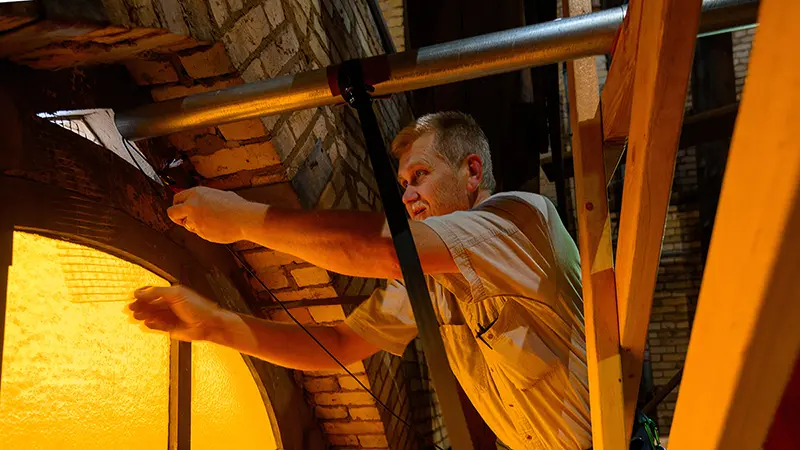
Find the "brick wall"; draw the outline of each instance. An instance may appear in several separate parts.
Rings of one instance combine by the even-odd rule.
[[[401,0],[380,0],[380,5],[382,13],[388,27],[394,44],[397,51],[403,51],[405,48],[405,23],[403,1]]]

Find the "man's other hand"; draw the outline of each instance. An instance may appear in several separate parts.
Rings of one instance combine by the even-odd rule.
[[[245,230],[252,227],[258,227],[263,221],[267,206],[247,201],[235,193],[204,187],[196,187],[181,192],[175,195],[172,206],[167,211],[171,220],[206,240],[217,243],[228,244],[246,239]]]
[[[170,287],[143,287],[134,292],[135,301],[128,306],[136,320],[141,321],[148,328],[168,332],[171,338],[186,341],[209,340],[216,334],[222,332],[226,322],[226,317],[232,313],[221,309],[218,305],[184,286],[172,286]]]

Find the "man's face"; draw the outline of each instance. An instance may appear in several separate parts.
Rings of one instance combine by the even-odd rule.
[[[403,201],[412,220],[423,220],[428,217],[445,215],[458,210],[467,210],[471,207],[470,194],[468,187],[468,170],[464,168],[460,169],[453,169],[432,147],[434,140],[434,132],[423,135],[412,144],[399,160],[398,180],[404,188]]]

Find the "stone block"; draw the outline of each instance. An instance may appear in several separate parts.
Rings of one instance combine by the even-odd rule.
[[[322,287],[314,287],[295,290],[275,292],[276,295],[280,301],[293,301],[307,299],[332,298],[337,296],[335,289],[331,286],[326,286]]]
[[[241,121],[217,126],[225,139],[231,141],[245,140],[265,136],[265,131],[262,122],[258,119],[249,119]]]
[[[266,15],[269,21],[274,28],[285,21],[285,16],[283,8],[281,4],[280,0],[266,0],[263,5]]]
[[[293,113],[290,119],[289,118],[289,123],[294,135],[298,137],[302,136],[305,131],[309,126],[317,110],[316,108],[312,109],[304,109]]]
[[[226,33],[223,39],[230,58],[235,66],[239,67],[261,43],[271,28],[264,11],[260,6],[256,6],[238,20],[230,31]]]
[[[177,73],[172,65],[169,61],[164,61],[137,59],[126,62],[125,66],[138,85],[145,85],[160,84],[174,82],[178,81]]]
[[[230,10],[235,12],[243,8],[243,4],[242,0],[227,0],[230,7]]]
[[[309,311],[314,319],[318,323],[327,323],[343,321],[345,319],[345,315],[341,305],[325,305],[310,307]]]
[[[285,27],[282,33],[271,43],[265,48],[260,57],[266,72],[269,77],[274,77],[279,74],[281,69],[299,50],[299,43],[293,27]]]
[[[193,154],[204,155],[211,155],[220,150],[226,148],[226,144],[225,140],[213,133],[202,135],[195,138]]]
[[[358,420],[381,420],[380,416],[379,411],[376,407],[354,407],[350,409],[350,414],[353,419]]]
[[[336,192],[334,187],[333,180],[327,184],[320,197],[316,206],[317,209],[331,209],[335,203],[336,199]]]
[[[324,269],[317,267],[306,267],[292,270],[291,274],[299,286],[302,287],[329,283],[331,280],[328,272]]]
[[[358,438],[360,443],[363,448],[388,448],[388,444],[385,434],[376,434],[374,435],[360,435]]]
[[[350,375],[344,375],[339,377],[339,385],[345,390],[364,390]],[[367,388],[371,387],[368,377],[364,373],[359,375],[355,375]]]
[[[325,392],[335,392],[339,390],[339,386],[335,377],[329,377],[325,378],[308,378],[304,379],[303,384],[306,390],[307,391],[312,393]]]
[[[225,48],[221,43],[217,43],[210,48],[184,56],[179,56],[180,60],[188,75],[194,78],[206,78],[231,73],[235,71]]]
[[[341,406],[330,407],[320,406],[316,406],[314,409],[316,417],[323,419],[342,419],[348,417],[348,408]]]
[[[214,128],[207,128],[203,129],[194,129],[171,134],[168,137],[168,142],[180,150],[187,151],[192,151],[196,149],[196,141],[204,136],[212,134],[215,132]]]
[[[280,163],[280,159],[276,153],[273,145],[269,142],[262,142],[238,147],[220,150],[213,154],[208,156],[198,155],[192,156],[191,159],[198,173],[204,177],[210,178],[233,173],[244,170],[251,170],[261,168]]]
[[[346,434],[377,433],[385,433],[382,422],[378,421],[351,421],[349,422],[324,422],[322,425],[326,433],[331,434]]]
[[[308,371],[304,373],[309,376],[319,376],[342,375],[346,375],[345,371],[341,369],[336,369],[334,370]],[[356,375],[363,375],[365,371],[365,367],[362,361],[359,361],[345,367],[352,373]]]

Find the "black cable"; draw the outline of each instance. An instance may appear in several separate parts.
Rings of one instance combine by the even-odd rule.
[[[287,314],[292,321],[297,325],[337,364],[363,389],[384,409],[421,438],[427,441],[439,450],[445,450],[435,443],[431,437],[427,437],[414,426],[403,419],[381,400],[368,388],[330,351],[291,313],[284,303],[277,298],[274,294],[250,267],[242,257],[229,245],[223,245],[255,280],[262,286],[269,295]],[[128,147],[129,144],[123,139],[129,154],[133,160],[140,172],[151,181],[150,185],[159,197],[163,197],[161,193],[154,185],[154,183],[147,174],[136,161]],[[150,163],[144,155],[140,153],[145,161],[152,167]]]

